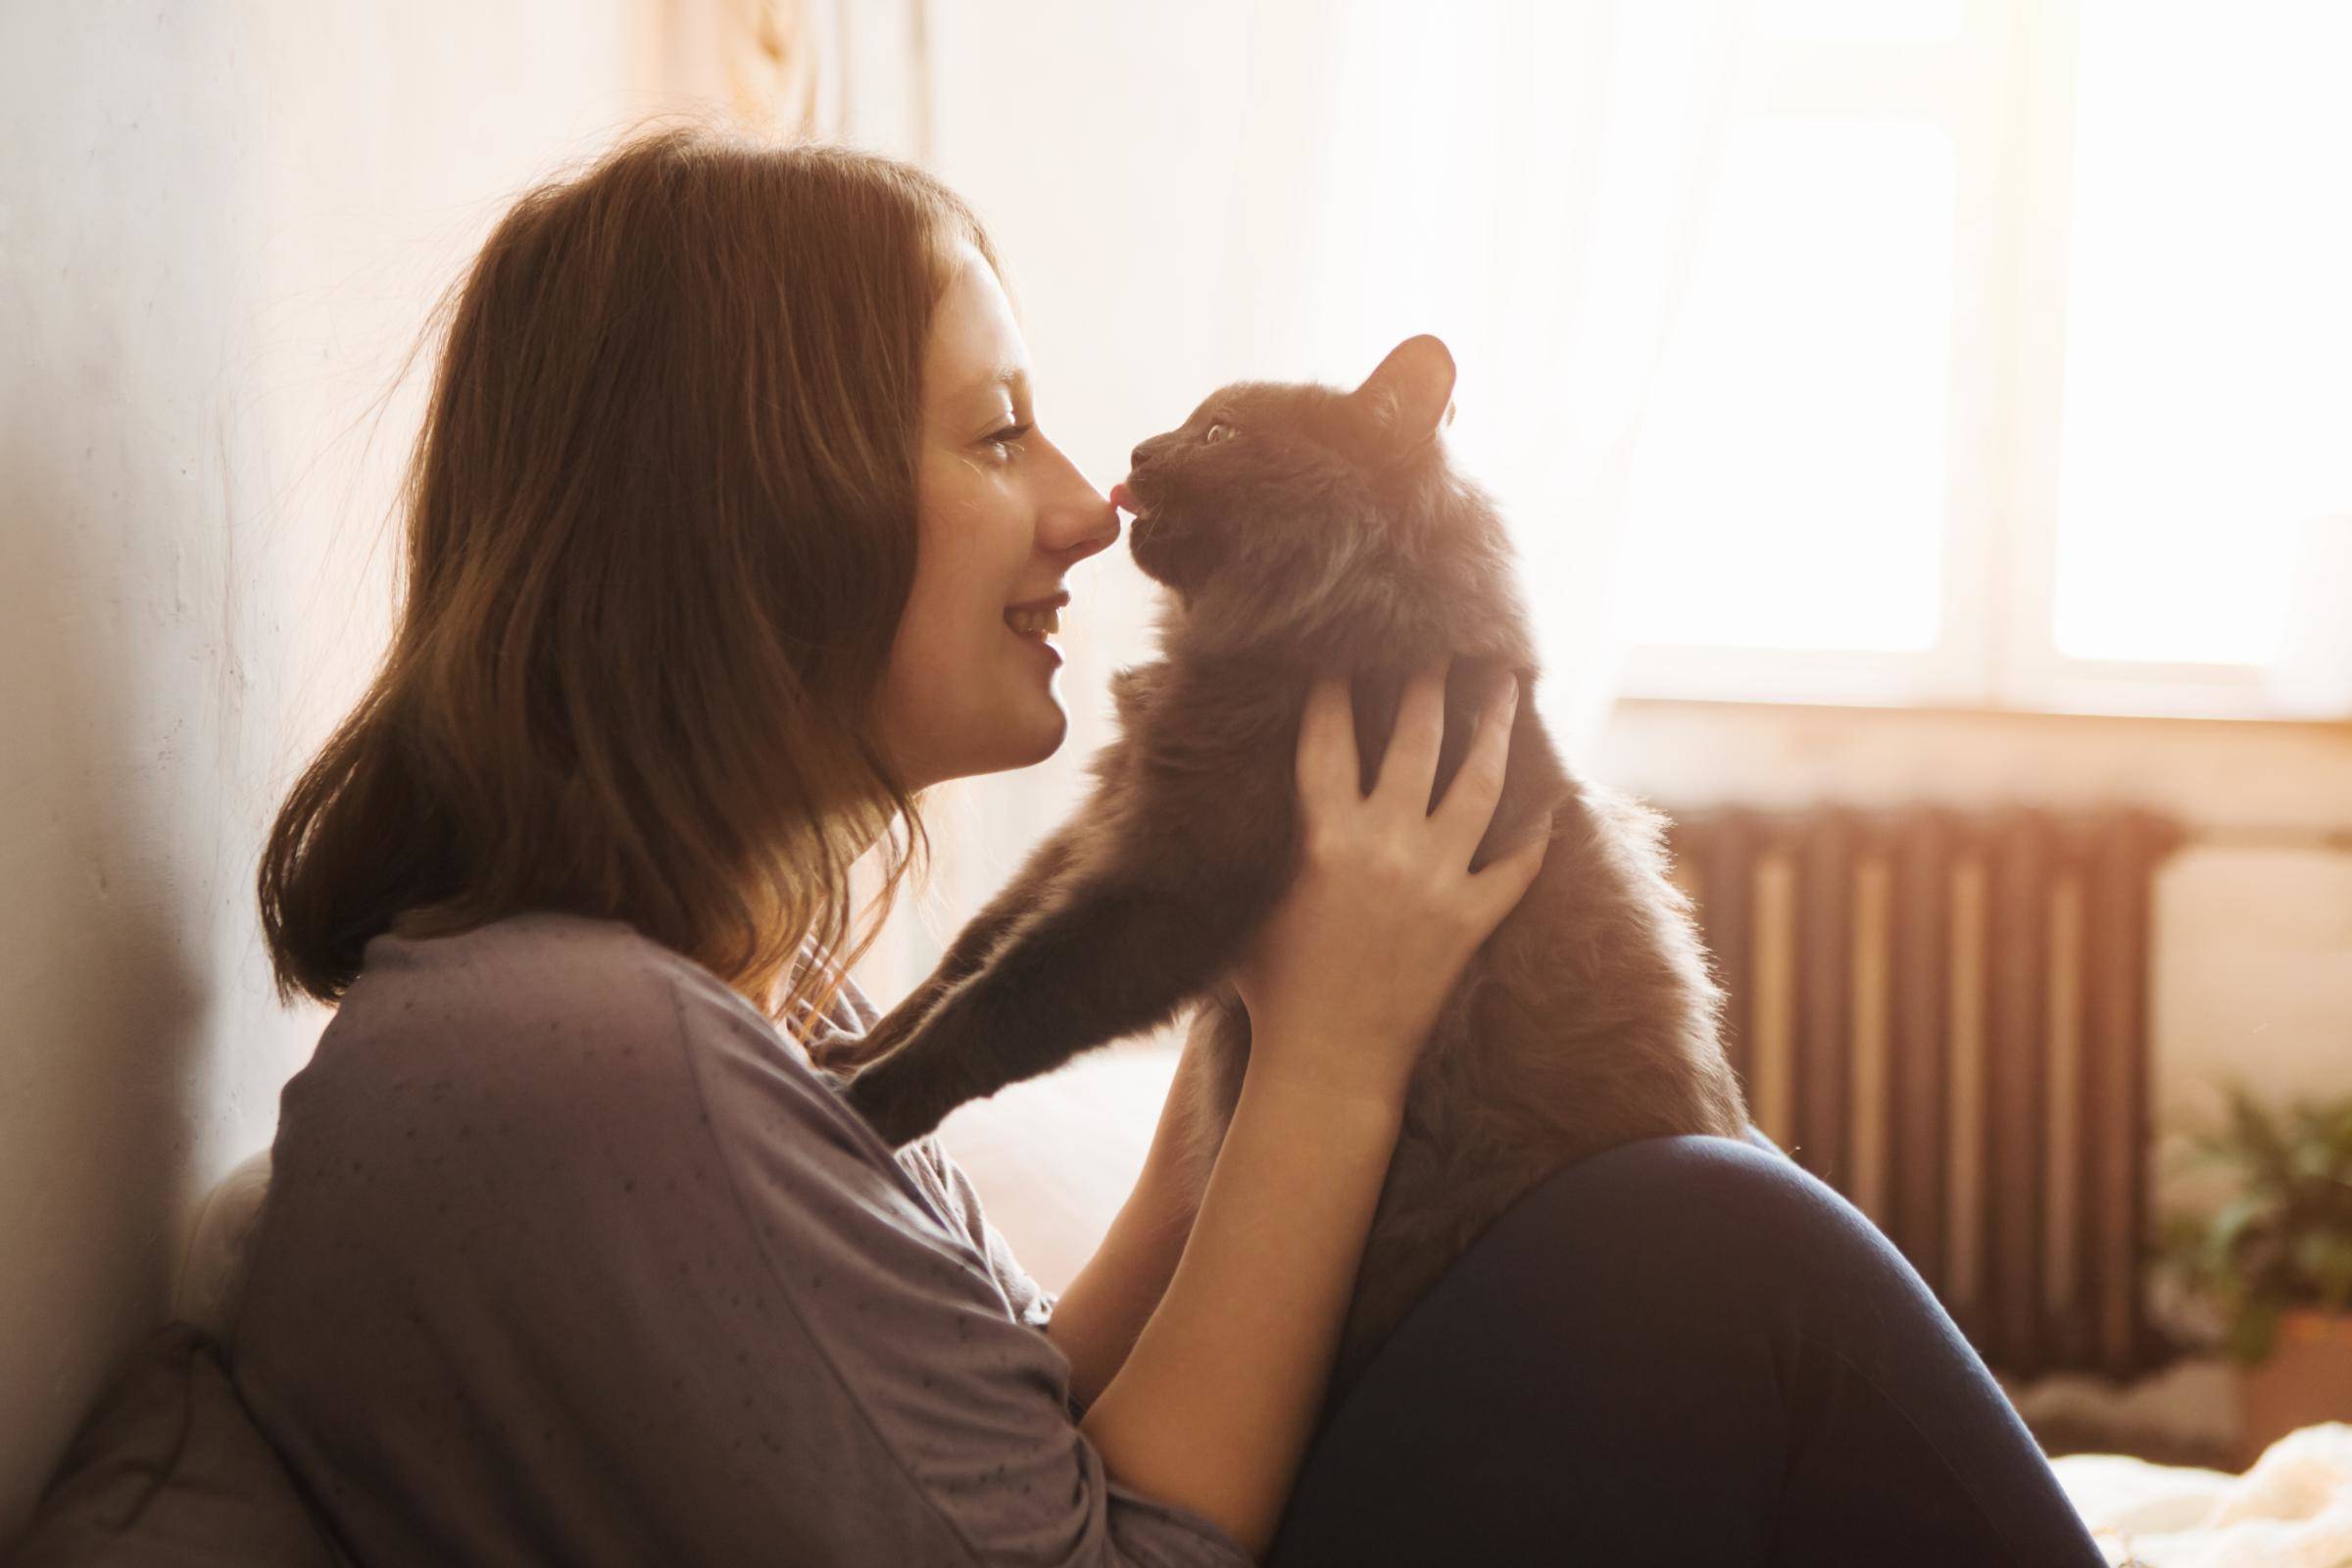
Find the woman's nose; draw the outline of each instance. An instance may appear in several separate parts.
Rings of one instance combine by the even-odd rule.
[[[1120,522],[1117,509],[1088,486],[1092,499],[1061,509],[1040,532],[1040,543],[1072,563],[1100,552],[1114,544],[1119,536]]]
[[[1118,511],[1074,466],[1069,466],[1067,487],[1045,511],[1039,521],[1038,542],[1042,548],[1066,556],[1071,563],[1097,553],[1116,542],[1120,527]]]

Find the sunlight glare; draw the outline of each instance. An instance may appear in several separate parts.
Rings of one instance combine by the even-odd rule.
[[[1768,36],[1816,39],[1934,41],[1957,35],[1964,20],[1965,0],[1758,0],[1751,18],[1755,29]]]
[[[1718,208],[1636,448],[1627,524],[1626,631],[1634,643],[1789,648],[1928,649],[1938,636],[1952,309],[1954,176],[1949,135],[1928,122],[1778,115],[1735,128],[1727,148]]]
[[[2055,632],[2060,651],[2075,658],[2259,664],[2277,656],[2298,530],[2308,517],[2352,509],[2352,6],[2252,0],[2230,7],[2090,3],[2082,23],[2070,269]]]

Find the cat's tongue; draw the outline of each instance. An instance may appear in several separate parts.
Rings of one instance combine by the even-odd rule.
[[[1107,498],[1114,507],[1129,514],[1139,514],[1140,510],[1131,491],[1122,483],[1114,484]]]

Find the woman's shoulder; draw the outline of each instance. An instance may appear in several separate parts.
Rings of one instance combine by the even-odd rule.
[[[667,1006],[674,988],[713,992],[747,1005],[706,969],[622,921],[556,910],[529,910],[453,934],[419,937],[387,930],[367,943],[360,975],[345,997],[328,1033],[396,1024],[396,1017],[416,1028],[420,1012],[437,1027],[503,1031],[521,1025],[586,1020],[618,1014],[635,1022]]]
[[[276,1233],[280,1261],[336,1254],[334,1238],[364,1231],[407,1254],[435,1251],[417,1227],[448,1221],[521,1251],[557,1246],[567,1258],[636,1257],[646,1234],[711,1234],[748,1223],[764,1246],[825,1234],[869,1250],[881,1231],[906,1232],[987,1252],[940,1193],[944,1177],[883,1144],[798,1046],[708,971],[617,922],[531,914],[431,941],[379,940],[311,1062],[285,1086],[264,1225]]]
[[[750,1121],[820,1130],[829,1142],[870,1142],[858,1152],[887,1160],[889,1156],[795,1043],[708,969],[621,921],[532,910],[451,935],[419,939],[386,932],[368,943],[365,964],[308,1064],[285,1089],[280,1139],[322,1130],[338,1142],[361,1135],[354,1121],[377,1121],[393,1109],[496,1129],[509,1141],[613,1143]]]

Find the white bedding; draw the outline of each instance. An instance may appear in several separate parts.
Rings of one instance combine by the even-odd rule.
[[[2278,1442],[2241,1477],[2201,1469],[2161,1466],[2115,1455],[2075,1455],[2053,1461],[2061,1483],[2114,1564],[2135,1563],[2148,1568],[2352,1568],[2352,1425],[2328,1423],[2300,1430]]]

